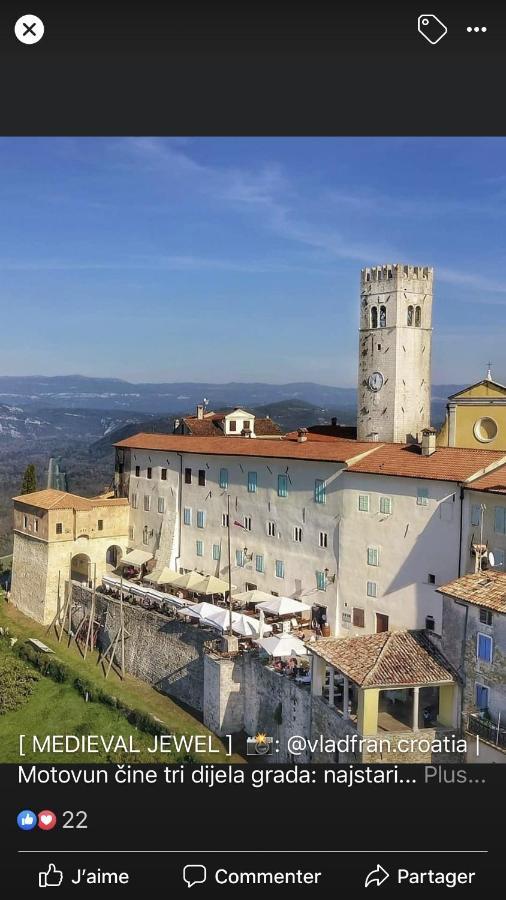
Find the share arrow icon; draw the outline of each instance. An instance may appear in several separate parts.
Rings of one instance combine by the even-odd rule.
[[[366,888],[372,885],[381,886],[390,876],[388,872],[380,865],[378,864],[376,868],[371,871],[367,876],[365,882],[365,886]]]

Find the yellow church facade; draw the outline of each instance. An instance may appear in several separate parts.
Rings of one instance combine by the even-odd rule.
[[[437,436],[437,446],[443,446],[495,450],[506,450],[506,386],[493,381],[490,376],[449,397],[446,410],[446,418]]]

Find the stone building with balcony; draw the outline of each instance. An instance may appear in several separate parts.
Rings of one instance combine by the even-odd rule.
[[[463,727],[470,739],[468,760],[476,762],[506,762],[506,573],[489,569],[465,575],[439,588],[443,601],[442,651],[459,673],[463,682],[461,714]],[[475,736],[480,738],[478,745]]]

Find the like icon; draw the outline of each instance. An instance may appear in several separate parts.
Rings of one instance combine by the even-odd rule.
[[[24,810],[19,813],[17,817],[17,821],[18,827],[22,830],[28,831],[34,829],[37,824],[37,816],[33,811],[29,810]]]
[[[56,816],[52,811],[48,810],[44,810],[38,813],[38,825],[40,829],[45,830],[49,830],[53,829],[56,825],[57,821]]]

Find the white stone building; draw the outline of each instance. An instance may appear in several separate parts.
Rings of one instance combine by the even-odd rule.
[[[151,551],[157,567],[162,565],[228,577],[227,532],[227,504],[230,497],[232,582],[240,592],[254,586],[277,594],[291,596],[323,608],[332,633],[361,633],[403,628],[441,628],[441,600],[436,587],[460,575],[467,482],[506,463],[506,454],[495,452],[361,442],[303,434],[274,440],[139,434],[117,444],[117,491],[130,499],[130,546]]]

